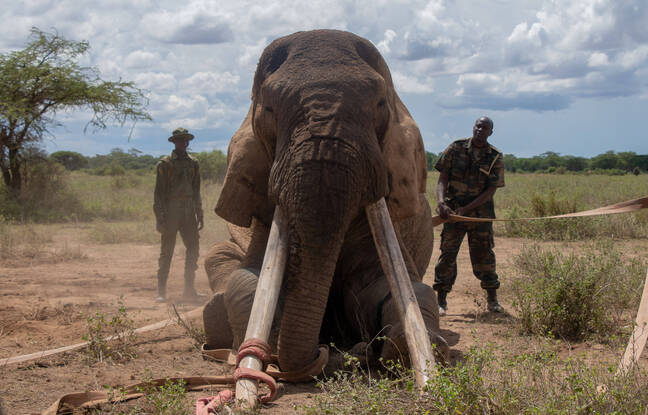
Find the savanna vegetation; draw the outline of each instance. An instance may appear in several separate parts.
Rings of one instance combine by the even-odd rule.
[[[647,375],[641,368],[621,376],[615,375],[618,358],[630,334],[643,283],[647,261],[641,253],[629,253],[618,248],[619,242],[648,238],[648,213],[642,212],[614,216],[553,221],[496,223],[496,236],[521,238],[519,251],[501,273],[511,315],[498,322],[505,331],[503,342],[473,348],[450,366],[442,367],[423,394],[417,393],[412,374],[395,364],[385,362],[382,375],[357,366],[351,357],[348,370],[317,383],[322,392],[293,408],[295,413],[317,414],[336,413],[385,413],[389,414],[484,413],[504,414],[531,413],[644,413],[648,410]],[[57,226],[78,226],[83,238],[94,243],[109,244],[125,243],[158,244],[152,212],[153,168],[126,168],[118,175],[99,175],[89,166],[68,170],[50,158],[30,174],[23,191],[40,184],[35,194],[56,198],[52,204],[42,198],[40,204],[17,206],[17,215],[1,205],[6,219],[0,225],[0,261],[12,256],[48,256],[64,261],[63,251],[46,253],[41,247],[56,233]],[[559,214],[588,209],[648,194],[648,185],[642,176],[524,174],[508,172],[506,178],[507,186],[496,193],[496,213],[501,218]],[[93,341],[87,359],[112,364],[123,364],[140,353],[130,339],[112,346],[104,339],[118,327],[132,327],[132,319],[121,306],[114,314],[88,313],[85,338]],[[145,398],[135,402],[109,405],[94,413],[147,413],[154,408],[188,408],[192,399],[178,383],[151,390]],[[201,239],[207,245],[226,236],[223,222],[211,213]],[[583,342],[607,349],[606,357],[564,354],[565,347]],[[203,180],[204,211],[210,212],[221,189],[219,180]],[[122,160],[143,157],[133,152],[112,151],[109,155]],[[432,171],[428,184],[428,195],[432,199],[437,177]],[[76,259],[84,253],[66,253]]]
[[[422,393],[416,389],[413,374],[394,362],[383,362],[383,368],[365,368],[349,355],[347,369],[316,383],[320,392],[293,406],[294,413],[317,414],[486,414],[648,414],[648,375],[645,364],[627,373],[617,373],[618,357],[632,329],[647,264],[644,250],[636,252],[618,248],[648,239],[648,212],[641,212],[614,216],[529,222],[521,221],[495,223],[496,236],[518,238],[520,246],[508,263],[500,263],[503,296],[510,306],[508,315],[490,321],[500,337],[492,345],[475,340],[478,345],[456,355],[450,365],[441,365]],[[87,125],[93,129],[149,118],[144,94],[133,83],[104,81],[97,70],[80,66],[79,60],[89,49],[87,42],[71,41],[35,28],[25,49],[0,55],[0,167],[3,179],[0,185],[0,265],[6,269],[33,263],[56,263],[87,260],[84,244],[107,246],[126,243],[151,246],[160,242],[155,230],[152,203],[157,158],[134,149],[115,148],[107,155],[86,156],[69,150],[46,154],[39,145],[57,123],[56,113],[84,108],[93,114]],[[648,155],[611,151],[588,159],[551,152],[528,158],[504,155],[507,186],[496,193],[496,213],[501,219],[563,214],[648,195],[648,183],[642,173],[648,171]],[[135,319],[121,300],[111,313],[93,303],[45,305],[39,296],[34,307],[21,317],[20,324],[57,318],[57,326],[84,326],[80,339],[88,341],[83,364],[102,371],[116,364],[133,378],[143,372],[128,368],[152,353],[151,345],[161,339],[140,342],[134,332]],[[175,414],[189,412],[192,405],[184,384],[170,381],[163,385],[142,390],[146,397],[133,403],[114,403],[82,413],[129,414]],[[225,155],[219,151],[193,153],[200,161],[205,222],[201,244],[205,248],[227,236],[224,222],[210,213],[217,200],[225,170]],[[192,354],[204,336],[199,325],[181,321]],[[57,244],[56,237],[64,227],[74,229],[74,244]],[[430,172],[427,196],[434,202],[437,174]],[[48,366],[20,367],[18,378]],[[463,317],[478,322],[489,317],[467,311]],[[14,323],[1,322],[0,337],[6,336]],[[431,171],[439,155],[427,152],[428,167]],[[124,391],[116,387],[109,390],[117,400]],[[72,358],[59,366],[74,365]]]
[[[104,129],[108,123],[121,123],[152,119],[146,111],[147,100],[143,92],[131,82],[102,80],[98,69],[82,66],[79,62],[89,49],[89,42],[69,40],[55,33],[48,33],[32,27],[30,41],[24,49],[0,54],[0,168],[5,186],[13,197],[19,198],[24,181],[22,167],[30,151],[37,150],[44,137],[49,135],[52,128],[59,125],[55,117],[60,112],[85,109],[93,113],[87,125],[94,129]]]
[[[615,175],[622,175],[628,173],[638,174],[648,171],[648,155],[641,155],[634,152],[618,152],[610,151],[588,158],[561,154],[549,151],[532,157],[518,157],[512,154],[505,154],[503,158],[505,169],[510,172],[543,173],[563,174],[570,173],[579,173]],[[437,154],[426,152],[428,170],[432,170],[436,162],[440,157],[442,153]]]

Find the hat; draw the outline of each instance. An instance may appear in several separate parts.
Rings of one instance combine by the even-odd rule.
[[[173,142],[177,139],[186,139],[191,140],[195,137],[187,131],[187,129],[181,127],[176,129],[172,132],[172,136],[168,138],[168,142]]]

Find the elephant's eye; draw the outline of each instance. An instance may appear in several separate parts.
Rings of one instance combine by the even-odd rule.
[[[266,111],[272,113],[273,111],[273,109],[269,106],[265,106],[264,109]]]
[[[385,99],[381,99],[378,103],[378,107],[384,107],[386,103]]]

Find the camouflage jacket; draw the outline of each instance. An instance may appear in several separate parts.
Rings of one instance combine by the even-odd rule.
[[[193,157],[188,154],[184,156],[179,156],[174,150],[170,156],[164,156],[156,166],[156,181],[154,195],[154,204],[153,206],[157,221],[162,222],[168,217],[170,206],[192,207],[197,217],[202,217],[203,213],[202,208],[200,190],[200,174],[198,161]]]
[[[468,138],[458,140],[449,145],[435,165],[436,170],[447,173],[448,179],[448,187],[446,191],[446,202],[453,210],[466,205],[491,186],[504,187],[504,167],[502,153],[489,143],[486,148],[473,151],[472,140]],[[466,215],[470,216],[495,218],[493,198]]]

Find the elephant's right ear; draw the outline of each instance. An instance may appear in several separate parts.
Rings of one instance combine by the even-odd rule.
[[[254,134],[252,120],[255,107],[253,102],[244,121],[232,138],[228,148],[227,169],[221,193],[215,208],[216,213],[227,221],[236,225],[249,228],[253,216],[267,224],[271,223],[274,206],[268,199],[268,179],[272,162],[272,158],[266,147]]]

